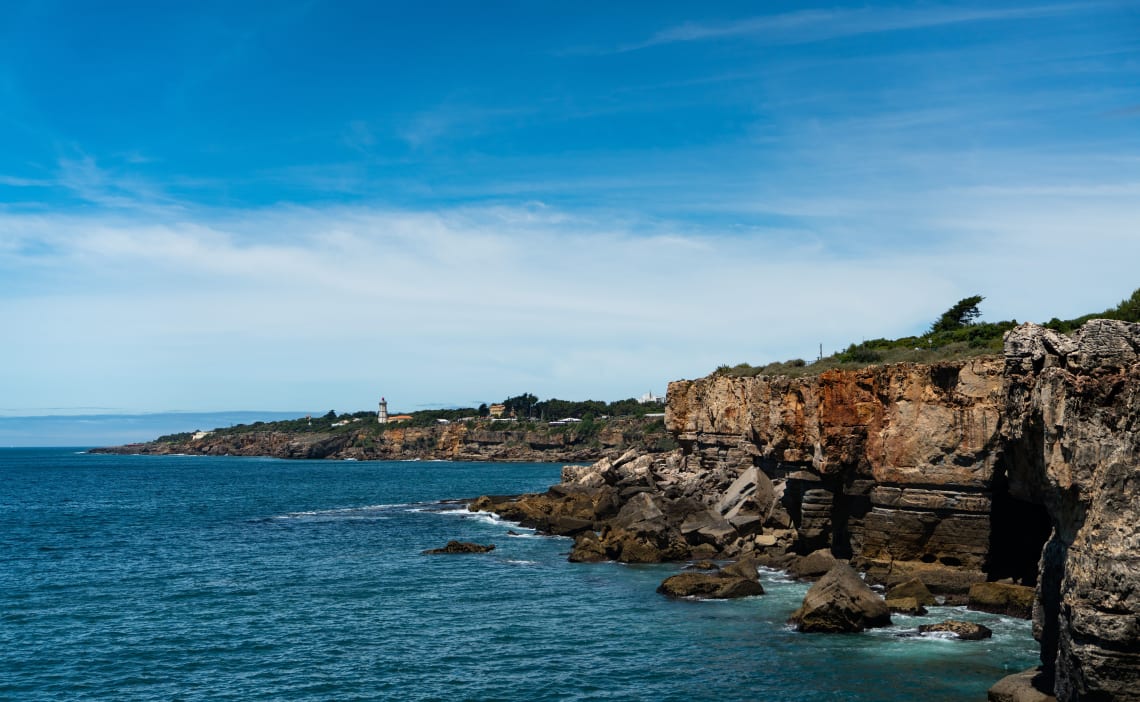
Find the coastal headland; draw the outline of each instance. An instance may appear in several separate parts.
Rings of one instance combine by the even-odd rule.
[[[669,384],[665,425],[679,446],[670,452],[642,453],[634,450],[588,467],[566,466],[560,483],[544,494],[479,498],[470,508],[492,511],[547,532],[575,537],[570,560],[643,562],[745,557],[805,575],[822,575],[837,560],[851,562],[870,582],[893,586],[915,579],[953,601],[1007,587],[1031,593],[1034,634],[1041,645],[1041,670],[1009,681],[1000,689],[1035,684],[1065,701],[1140,700],[1140,374],[1140,323],[1093,319],[1069,336],[1029,323],[1007,332],[1002,355],[923,365],[906,363],[827,372],[811,377],[717,375]]]
[[[552,424],[538,421],[500,421],[484,418],[421,425],[399,422],[382,425],[366,413],[337,420],[326,418],[250,425],[163,437],[151,442],[92,449],[96,453],[168,455],[173,454],[207,455],[264,456],[290,459],[427,460],[561,462],[588,462],[632,449],[647,453],[671,449],[675,444],[659,416],[631,416]]]

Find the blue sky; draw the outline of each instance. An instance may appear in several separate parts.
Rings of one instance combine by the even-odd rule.
[[[1140,5],[1133,2],[695,3],[15,2],[0,22],[0,316],[7,340],[0,349],[0,415],[234,410],[339,411],[369,408],[382,393],[399,409],[487,402],[526,391],[545,397],[616,399],[664,389],[669,379],[702,376],[720,364],[808,358],[865,338],[917,333],[960,297],[983,293],[985,319],[1044,320],[1108,308],[1140,286]]]

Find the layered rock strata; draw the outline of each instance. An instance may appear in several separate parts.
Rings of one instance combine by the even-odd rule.
[[[683,448],[684,459],[710,471],[758,469],[782,492],[778,510],[795,534],[793,549],[803,554],[824,547],[840,558],[849,558],[874,581],[893,585],[917,577],[937,592],[963,593],[972,583],[985,580],[990,546],[994,479],[1000,457],[1003,363],[998,358],[925,366],[906,364],[851,371],[828,371],[817,377],[715,377],[670,383],[665,421]]]

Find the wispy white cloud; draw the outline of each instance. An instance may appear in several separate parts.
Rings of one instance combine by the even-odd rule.
[[[46,179],[40,179],[19,177],[0,174],[0,186],[19,187],[19,188],[30,187],[48,187],[54,184],[54,181]]]
[[[13,329],[34,330],[6,349],[0,379],[13,404],[112,404],[133,409],[308,406],[317,396],[340,408],[367,406],[375,392],[442,404],[527,390],[541,395],[618,397],[661,388],[670,379],[704,374],[720,364],[811,356],[821,342],[828,352],[860,338],[917,332],[952,301],[975,292],[985,295],[988,318],[1072,316],[1108,306],[1137,286],[1132,262],[1140,259],[1135,184],[1038,183],[1017,189],[995,186],[911,193],[903,200],[874,202],[828,193],[790,203],[760,203],[799,212],[799,224],[786,230],[757,228],[742,237],[708,226],[560,209],[543,205],[453,208],[431,212],[370,207],[274,207],[251,211],[125,212],[81,215],[0,213],[0,268],[19,273],[0,282],[0,314]],[[878,226],[906,234],[908,246],[862,246]]]
[[[686,23],[663,29],[647,39],[618,47],[615,52],[635,51],[668,44],[726,39],[738,37],[750,37],[773,43],[805,43],[856,35],[929,28],[956,24],[1023,19],[1067,14],[1076,11],[1087,11],[1094,3],[1036,5],[1016,8],[984,9],[943,6],[930,6],[915,8],[875,8],[824,10],[809,10],[747,18],[721,23]]]

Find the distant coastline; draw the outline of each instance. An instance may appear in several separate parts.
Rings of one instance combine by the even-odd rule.
[[[330,422],[328,417],[254,424],[166,436],[155,440],[91,449],[91,453],[166,455],[170,454],[260,456],[290,459],[515,461],[526,462],[588,462],[634,449],[648,454],[670,450],[676,446],[660,415],[611,417],[572,422],[512,421],[478,418],[419,426],[405,423],[377,424],[375,419],[357,416]]]

